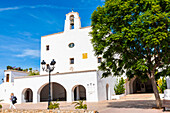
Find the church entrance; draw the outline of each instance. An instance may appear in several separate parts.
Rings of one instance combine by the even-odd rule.
[[[33,93],[31,89],[29,87],[27,90],[26,88],[23,92],[24,100],[22,101],[27,102],[33,102]]]
[[[109,100],[109,85],[107,83],[106,88],[106,100]]]
[[[79,85],[74,88],[73,89],[74,95],[74,99],[72,100],[76,101],[81,100],[86,100],[86,90],[84,86],[80,85]]]
[[[56,100],[61,101],[66,101],[66,92],[65,88],[61,85],[57,83],[53,83],[55,82],[51,83],[51,100],[54,101],[58,101]],[[49,84],[48,84],[44,86],[40,92],[40,102],[43,102],[48,101],[49,93]]]
[[[133,91],[132,93],[153,93],[153,88],[152,87],[151,80],[145,81],[147,82],[143,82],[138,78],[137,78],[133,81],[132,85]]]

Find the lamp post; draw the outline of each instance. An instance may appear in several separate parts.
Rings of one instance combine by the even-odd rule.
[[[54,66],[56,63],[57,62],[53,59],[50,64],[51,65],[46,65],[46,63],[43,59],[41,63],[43,71],[46,70],[44,71],[49,72],[49,93],[48,104],[48,108],[46,109],[49,109],[49,107],[51,100],[51,84],[50,86],[51,78],[51,72],[53,71],[55,67]]]

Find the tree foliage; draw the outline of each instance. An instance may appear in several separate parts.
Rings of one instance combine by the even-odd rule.
[[[125,89],[124,84],[125,86],[125,81],[122,76],[121,79],[117,82],[119,83],[115,85],[114,90],[116,95],[124,94],[125,93]]]
[[[95,53],[95,55],[102,55],[104,59],[99,67],[99,69],[104,71],[103,77],[106,77],[112,74],[118,76],[123,75],[121,74],[125,73],[129,79],[136,76],[143,79],[148,79],[148,78],[152,80],[152,84],[154,91],[154,93],[158,96],[157,92],[156,83],[154,79],[160,76],[170,75],[169,67],[170,59],[170,31],[169,33],[170,27],[170,0],[106,0],[105,5],[101,7],[99,6],[93,13],[91,18],[92,20],[92,30],[90,34],[92,35],[92,42]]]
[[[164,91],[167,87],[167,85],[165,77],[161,78],[157,81],[158,86],[157,86],[159,93],[164,93]]]
[[[120,75],[126,71],[123,70],[127,68],[126,75],[131,78],[135,75],[140,75],[145,76],[149,71],[154,70],[158,74],[158,68],[161,68],[167,72],[167,69],[170,58],[170,32],[169,34],[170,26],[170,0],[155,0],[157,1],[151,0],[108,0],[105,2],[105,6],[99,7],[93,13],[91,18],[92,20],[92,30],[91,34],[93,38],[92,42],[94,49],[96,55],[103,55],[104,60],[99,68],[107,72],[103,75],[106,76],[114,72],[114,75]],[[116,55],[120,57],[112,57]]]

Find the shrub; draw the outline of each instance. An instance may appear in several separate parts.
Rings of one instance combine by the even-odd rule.
[[[29,76],[39,75],[39,72],[32,72],[32,70],[29,74]]]
[[[164,91],[167,87],[167,85],[165,77],[164,76],[161,80],[161,78],[158,80],[157,81],[158,86],[157,86],[159,93],[164,93]]]
[[[7,71],[9,69],[13,69],[12,66],[7,66]]]
[[[54,109],[58,108],[59,110],[59,106],[60,104],[56,102],[58,101],[55,102],[50,102],[50,105],[47,107],[50,109]]]
[[[32,68],[29,68],[29,71],[32,71]]]
[[[83,100],[79,100],[78,102],[74,102],[71,104],[75,104],[75,109],[85,109],[86,110],[87,109],[87,105],[85,104],[83,104]]]
[[[118,83],[118,84],[115,85],[114,90],[117,96],[118,95],[126,93],[125,92],[124,83],[125,85],[125,81],[122,76],[121,78]]]
[[[1,110],[2,106],[0,103],[0,108]]]

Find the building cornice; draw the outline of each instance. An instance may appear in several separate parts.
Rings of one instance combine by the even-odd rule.
[[[51,74],[51,76],[60,75],[70,74],[79,73],[93,72],[96,72],[98,70],[87,70],[83,71],[77,71],[69,72],[59,73]],[[18,79],[29,78],[40,77],[49,76],[49,74],[44,74],[46,75],[41,75],[27,76],[16,77],[13,79]]]
[[[55,35],[65,33],[63,32],[57,32],[59,33],[48,34],[50,35],[41,36],[42,38],[45,37]]]
[[[70,13],[66,14],[66,16],[71,14],[76,13],[78,15],[80,14],[77,12],[68,12]]]
[[[63,31],[61,32],[55,33],[43,36],[41,36],[42,38],[54,35],[61,34],[65,32]],[[90,28],[92,26],[87,26],[85,27],[81,27],[80,29]]]
[[[81,29],[90,28],[92,26],[87,26],[85,27],[81,27]]]

